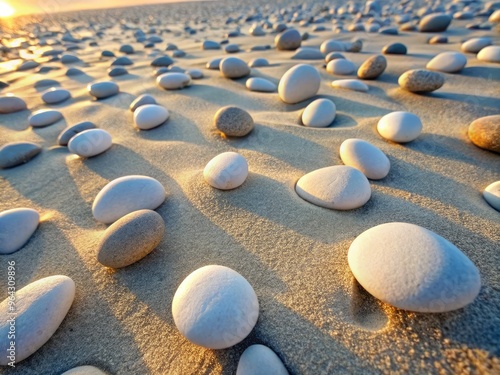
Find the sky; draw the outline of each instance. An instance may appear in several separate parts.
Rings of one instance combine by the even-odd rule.
[[[185,0],[0,0],[0,9],[3,2],[9,4],[15,11],[15,15],[38,13],[47,13],[60,12],[85,9],[108,8],[118,7],[133,6],[135,5],[174,2],[187,1]]]

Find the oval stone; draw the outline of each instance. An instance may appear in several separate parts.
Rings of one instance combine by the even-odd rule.
[[[126,66],[133,65],[133,61],[129,58],[125,56],[123,56],[114,60],[111,64],[111,66]]]
[[[64,319],[72,304],[75,294],[75,285],[72,279],[66,276],[57,275],[40,279],[16,291],[16,318],[15,322],[16,330],[15,338],[16,344],[15,363],[19,363],[34,353],[50,339]],[[11,314],[9,314],[9,297],[0,304],[0,337],[7,338],[9,330]],[[10,341],[3,338],[0,342],[0,349],[2,353],[8,353]],[[0,357],[0,365],[8,365],[9,359],[5,354]]]
[[[462,43],[461,48],[462,51],[468,53],[477,53],[484,48],[492,44],[492,39],[488,37],[480,37],[476,38],[473,38],[466,41]]]
[[[214,121],[215,127],[225,135],[228,136],[240,137],[246,135],[252,131],[254,127],[254,122],[252,116],[247,111],[235,106],[227,106],[219,109],[214,116]]]
[[[405,55],[407,52],[407,48],[404,44],[400,43],[393,43],[383,47],[382,52],[384,54],[394,54]]]
[[[482,49],[481,49],[477,55],[477,59],[483,61],[495,63],[500,63],[500,46],[488,46]]]
[[[371,198],[371,188],[367,179],[363,173],[356,169],[349,166],[332,166],[313,171],[305,175],[298,180],[295,189],[298,195],[303,199],[315,205],[331,209],[342,210],[348,210],[358,208],[364,205]]]
[[[225,152],[214,157],[206,166],[203,173],[205,179],[208,184],[215,188],[223,190],[228,190],[236,188],[243,184],[248,175],[248,164],[245,158],[241,155],[235,152]]]
[[[331,39],[323,42],[320,46],[320,51],[325,55],[326,55],[332,52],[342,52],[346,50],[344,42],[336,40]]]
[[[95,124],[89,121],[85,121],[76,124],[72,126],[65,128],[59,135],[57,141],[58,144],[62,146],[67,146],[67,145],[71,138],[72,138],[77,134],[83,131],[96,128]]]
[[[364,62],[359,68],[357,74],[359,78],[364,79],[375,79],[383,73],[387,66],[387,61],[385,57],[381,55],[377,55],[371,57]]]
[[[129,109],[133,112],[138,108],[141,106],[149,104],[156,104],[156,102],[155,98],[151,95],[147,94],[143,94],[138,97],[131,103]]]
[[[158,67],[167,67],[173,64],[174,64],[174,60],[168,56],[162,56],[158,57],[152,61],[151,66]]]
[[[310,103],[304,110],[301,117],[302,118],[302,122],[305,126],[314,127],[326,127],[330,125],[334,120],[336,115],[336,107],[333,101],[327,99],[321,98],[323,99],[317,99]]]
[[[344,164],[355,168],[361,171],[368,179],[378,180],[386,177],[390,169],[390,162],[386,155],[377,147],[366,141],[359,139],[347,139],[340,145],[340,156]]]
[[[279,34],[275,37],[275,45],[278,50],[295,50],[300,47],[302,40],[301,34],[297,30],[293,29],[288,29],[283,32]]]
[[[420,135],[423,127],[419,117],[412,113],[401,111],[395,111],[397,112],[392,112],[382,117],[377,124],[377,130],[382,137],[391,141],[400,143],[404,143],[412,141]]]
[[[207,61],[206,68],[208,69],[215,70],[219,70],[220,63],[222,60],[222,58],[216,58],[214,59],[213,59],[208,62]]]
[[[307,47],[302,47],[297,49],[296,53],[291,57],[291,59],[304,60],[320,60],[324,59],[324,55],[321,52],[321,51],[315,48]]]
[[[107,228],[98,246],[97,260],[106,267],[117,268],[125,267],[139,261],[155,249],[159,245],[163,238],[165,230],[165,225],[161,216],[153,210],[139,210],[130,213],[122,217]]]
[[[244,351],[239,360],[236,375],[254,375],[263,374],[284,375],[288,375],[288,372],[279,357],[269,348],[263,345],[257,344],[250,346]]]
[[[433,72],[428,70],[420,69],[416,69],[405,72],[401,75],[398,80],[400,87],[409,91],[417,93],[422,93],[431,92],[436,90],[443,86],[445,80],[443,75],[437,72]]]
[[[189,69],[187,72],[188,75],[193,79],[199,79],[203,78],[204,74],[203,73],[200,69]]]
[[[82,157],[92,157],[100,154],[109,149],[112,145],[112,137],[108,132],[102,129],[90,129],[79,132],[70,139],[68,146],[69,151]]]
[[[155,179],[150,177],[137,175],[131,175],[115,179],[107,184],[97,195],[93,203],[92,210],[94,218],[98,221],[107,224],[112,223],[131,212],[143,209],[149,209],[153,210],[160,206],[165,200],[166,194],[164,187]]]
[[[56,110],[39,110],[31,115],[29,118],[29,124],[33,127],[42,127],[50,125],[55,123],[63,118],[62,113]]]
[[[157,77],[157,84],[164,89],[168,90],[172,90],[181,89],[185,87],[190,85],[191,81],[191,77],[185,73],[175,72],[170,72],[161,75]]]
[[[64,64],[68,64],[81,62],[81,59],[78,57],[74,55],[68,54],[63,54],[61,57],[61,63]]]
[[[123,67],[117,66],[119,67],[113,67],[109,69],[108,70],[108,76],[113,77],[121,76],[124,75],[128,74],[128,70]]]
[[[224,77],[233,79],[240,78],[250,75],[250,69],[245,61],[235,57],[229,57],[220,61],[219,69]]]
[[[491,115],[493,116],[488,116],[477,119],[470,124],[468,130],[468,135],[472,142],[477,146],[484,149],[498,153],[500,153],[500,115]]]
[[[175,323],[181,334],[185,336],[189,341],[206,348],[215,349],[224,349],[235,345],[245,339],[256,324],[259,314],[259,305],[256,293],[246,279],[237,272],[227,267],[216,265],[209,265],[198,269],[186,277],[175,293],[172,304],[172,312]]]
[[[457,52],[442,52],[429,61],[426,66],[427,69],[439,71],[447,73],[454,73],[459,71],[463,69],[467,63],[467,59],[465,55],[461,53]]]
[[[497,181],[487,186],[483,192],[483,196],[486,201],[494,208],[498,211],[500,211],[500,181]]]
[[[62,102],[70,98],[71,97],[71,93],[67,90],[59,88],[50,88],[49,90],[45,91],[42,95],[42,99],[45,103],[50,104],[57,104]]]
[[[26,244],[38,227],[40,217],[38,211],[28,208],[16,208],[0,212],[0,254],[10,254],[15,252],[22,248]]]
[[[329,62],[328,63],[326,69],[328,73],[339,75],[347,75],[352,74],[356,70],[356,66],[351,61],[344,59],[334,59]]]
[[[252,77],[254,78],[249,78],[246,82],[246,86],[250,91],[265,92],[275,92],[277,88],[276,84],[264,78],[256,77]]]
[[[435,13],[424,16],[420,21],[419,24],[419,32],[441,32],[446,30],[452,21],[452,17],[450,15],[442,13]]]
[[[347,89],[355,91],[363,92],[367,92],[369,88],[365,83],[359,80],[355,79],[344,79],[342,80],[336,80],[332,82],[332,87],[337,88]]]
[[[382,301],[401,309],[420,312],[446,312],[461,308],[473,302],[479,292],[481,284],[479,272],[471,260],[449,241],[435,233],[422,227],[407,223],[396,222],[379,225],[364,232],[353,241],[348,252],[348,261],[352,272],[359,283],[371,294]]]
[[[6,96],[0,97],[0,113],[3,114],[7,114],[16,112],[21,111],[27,109],[27,105],[25,101],[22,99],[18,97],[11,94],[7,94]]]
[[[91,95],[98,99],[102,99],[110,97],[115,95],[119,93],[119,86],[115,82],[109,81],[102,81],[104,82],[99,82],[87,85],[87,88],[90,94]]]
[[[134,122],[137,127],[142,130],[147,130],[152,129],[164,123],[168,120],[169,116],[169,111],[165,108],[159,105],[153,104],[147,104],[139,107],[134,113]]]
[[[305,64],[300,64],[293,67],[286,72],[281,79],[278,86],[278,90],[280,98],[283,102],[290,104],[294,104],[310,98],[317,94],[320,87],[321,79],[319,72],[315,67]]]
[[[269,66],[269,63],[267,59],[263,58],[255,58],[257,59],[252,59],[248,64],[249,67],[253,68],[260,67],[264,67]]]
[[[42,148],[38,145],[30,142],[11,142],[13,143],[8,143],[0,147],[0,169],[4,169],[14,167],[29,161],[41,152]]]

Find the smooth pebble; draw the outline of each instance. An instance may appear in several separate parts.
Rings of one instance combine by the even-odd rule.
[[[363,92],[367,92],[369,88],[365,83],[357,79],[345,79],[341,80],[336,80],[332,82],[332,87],[337,88],[347,89],[355,91]]]
[[[426,68],[432,70],[448,73],[453,73],[458,72],[464,68],[467,63],[467,59],[465,55],[459,52],[455,52],[447,51],[439,54],[432,59],[427,63]]]
[[[401,88],[405,89],[408,91],[418,93],[425,93],[434,91],[442,87],[445,81],[444,76],[440,73],[427,70],[423,69],[413,69],[415,70],[410,70],[404,73],[399,77],[398,82]]]
[[[221,132],[227,136],[241,137],[246,135],[252,131],[254,127],[254,123],[253,119],[249,113],[243,109],[235,106],[226,106],[219,109],[214,116],[214,123],[216,128]]]
[[[27,109],[27,105],[25,101],[22,99],[18,97],[11,94],[8,94],[5,96],[0,97],[0,113],[3,114],[7,114],[16,112],[21,111]]]
[[[321,79],[319,72],[315,67],[305,64],[299,64],[288,70],[282,77],[279,83],[278,88],[280,99],[284,102],[290,104],[294,104],[310,98],[317,94],[320,87]]]
[[[40,215],[36,210],[28,208],[16,208],[0,212],[0,254],[4,255],[14,253],[23,247],[29,240],[39,225]]]
[[[156,100],[155,99],[152,95],[147,94],[143,94],[138,97],[130,104],[129,109],[133,112],[138,108],[141,106],[149,104],[157,104]]]
[[[137,108],[134,112],[134,122],[137,128],[143,130],[147,130],[152,129],[166,122],[170,116],[169,111],[165,108],[159,105],[155,104],[146,104]]]
[[[233,79],[245,77],[250,74],[250,69],[245,61],[235,57],[229,57],[220,61],[219,69],[224,77]]]
[[[386,155],[377,147],[364,140],[351,138],[342,142],[339,153],[344,164],[355,168],[359,170],[368,178],[374,180],[383,179],[389,173],[390,167],[390,162]]]
[[[255,344],[248,347],[242,354],[239,360],[236,372],[236,375],[288,375],[288,372],[279,357],[269,348],[263,345]]]
[[[58,145],[64,146],[68,146],[67,145],[71,138],[72,138],[77,134],[83,131],[96,128],[95,124],[89,121],[84,121],[68,127],[63,130],[59,135],[57,141]]]
[[[229,190],[237,188],[244,183],[248,175],[248,164],[245,158],[241,155],[235,152],[225,152],[218,155],[209,161],[204,169],[203,174],[205,181],[212,187],[222,190]]]
[[[500,154],[500,115],[492,115],[479,118],[472,122],[469,126],[468,131],[468,135],[471,141],[477,146],[483,149],[498,153]]]
[[[73,136],[68,143],[68,147],[69,151],[81,157],[89,158],[100,154],[109,149],[112,145],[112,137],[108,132],[102,129],[89,129],[79,132]]]
[[[275,92],[277,89],[277,85],[272,82],[264,78],[256,77],[251,78],[247,79],[246,84],[247,89],[251,91],[264,92]]]
[[[497,181],[492,183],[485,188],[483,192],[483,196],[486,201],[494,208],[498,211],[500,212],[500,181]]]
[[[33,113],[29,118],[29,124],[33,127],[44,127],[55,123],[63,118],[62,113],[56,110],[40,110]]]
[[[98,99],[102,99],[110,97],[115,95],[119,93],[119,89],[118,85],[114,82],[110,81],[102,81],[104,82],[99,82],[87,85],[88,92],[93,96]]]
[[[330,125],[334,120],[336,115],[336,107],[333,101],[327,99],[321,98],[313,101],[305,108],[301,116],[302,122],[305,126],[312,127],[326,127]]]
[[[334,59],[329,62],[328,63],[326,68],[327,72],[337,75],[349,75],[354,73],[356,69],[356,67],[353,62],[352,62],[348,60],[339,58],[340,59]]]
[[[53,87],[46,91],[42,94],[42,100],[47,104],[57,104],[62,102],[65,101],[71,97],[71,93],[67,90]]]
[[[401,111],[395,111],[397,112],[392,112],[382,117],[377,124],[377,131],[382,137],[391,141],[399,143],[406,143],[414,140],[422,133],[422,123],[419,117],[413,113]]]
[[[158,76],[156,81],[158,85],[164,89],[169,90],[175,90],[185,88],[191,84],[191,77],[185,73],[173,72],[169,72]]]
[[[14,142],[8,143],[0,147],[0,169],[4,169],[14,167],[29,161],[41,152],[42,148],[37,144],[29,142],[24,142]]]

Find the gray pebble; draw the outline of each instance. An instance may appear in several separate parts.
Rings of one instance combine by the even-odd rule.
[[[85,121],[76,124],[72,126],[65,128],[59,135],[57,141],[58,145],[65,146],[68,144],[72,137],[81,132],[87,130],[96,128],[95,124],[89,121]]]
[[[217,129],[227,136],[241,137],[246,135],[252,131],[254,127],[254,122],[250,114],[246,111],[238,107],[232,106],[227,106],[218,110],[214,117],[214,123]]]
[[[27,142],[15,142],[11,143],[8,143],[0,148],[0,168],[4,169],[13,167],[27,162],[40,153],[42,149],[39,145],[33,143]]]

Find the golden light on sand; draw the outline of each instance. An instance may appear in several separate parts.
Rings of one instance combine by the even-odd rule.
[[[0,1],[0,18],[6,18],[10,17],[15,14],[15,10],[11,5],[4,1]]]

